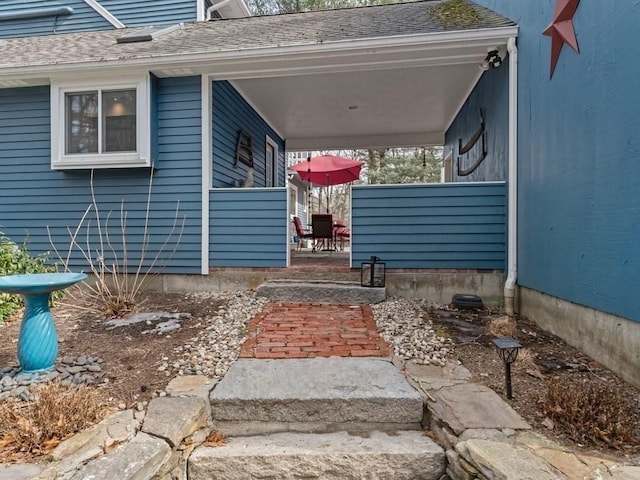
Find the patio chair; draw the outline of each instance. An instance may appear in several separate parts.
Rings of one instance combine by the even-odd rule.
[[[299,240],[298,241],[297,248],[298,250],[302,248],[302,239],[314,239],[313,234],[307,231],[303,228],[302,223],[300,218],[294,215],[293,219],[294,227],[295,225],[296,234]]]
[[[315,243],[314,247],[314,251],[317,251],[321,249],[326,250],[332,250],[333,246],[333,219],[331,214],[312,214],[312,235]]]
[[[340,250],[344,250],[344,245],[345,241],[350,242],[350,229],[346,225],[345,221],[342,219],[338,219],[334,224],[334,241],[337,245],[338,240],[340,243]]]

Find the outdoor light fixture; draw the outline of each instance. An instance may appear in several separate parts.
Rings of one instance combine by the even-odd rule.
[[[361,263],[361,286],[366,287],[385,287],[385,273],[386,265],[384,262],[380,262],[380,258],[376,256],[371,256],[370,261]]]
[[[502,62],[502,59],[499,54],[497,47],[491,47],[488,52],[485,58],[480,65],[481,69],[486,71],[491,69],[495,69],[501,66]]]
[[[500,337],[493,340],[499,356],[504,363],[505,371],[505,376],[506,394],[508,399],[512,399],[511,372],[511,364],[517,359],[518,352],[522,345],[512,338],[508,337]]]

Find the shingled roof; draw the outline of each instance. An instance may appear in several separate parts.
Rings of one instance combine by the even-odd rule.
[[[345,9],[221,20],[185,24],[183,28],[148,42],[117,44],[116,39],[141,29],[137,28],[29,37],[0,40],[0,70],[27,67],[47,67],[116,61],[139,60],[186,55],[249,51],[277,47],[282,48],[354,40],[360,40],[453,31],[497,28],[515,26],[514,22],[486,8],[473,4],[478,14],[479,21],[472,27],[445,26],[432,15],[432,8],[442,2],[438,0]]]

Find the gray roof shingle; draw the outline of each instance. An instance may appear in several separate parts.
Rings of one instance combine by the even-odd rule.
[[[166,56],[231,52],[264,48],[309,45],[346,40],[356,40],[449,31],[505,27],[514,26],[514,22],[486,8],[473,4],[479,15],[480,23],[472,28],[446,27],[434,19],[429,11],[441,1],[428,0],[406,3],[301,13],[219,20],[185,24],[183,29],[168,34],[149,42],[121,44],[116,43],[117,38],[140,29],[138,28],[6,39],[0,41],[0,70],[32,66],[60,66],[81,63],[149,59]]]

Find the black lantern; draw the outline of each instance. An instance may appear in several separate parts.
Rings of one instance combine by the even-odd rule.
[[[370,261],[361,263],[361,286],[366,287],[385,287],[385,262],[380,262],[380,258],[371,255]]]
[[[504,363],[505,373],[506,394],[508,399],[512,399],[511,376],[511,363],[515,362],[518,352],[522,345],[512,338],[508,337],[500,337],[493,340],[499,356]]]

